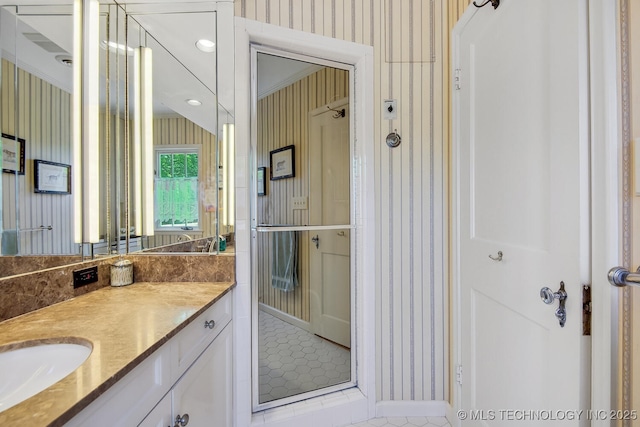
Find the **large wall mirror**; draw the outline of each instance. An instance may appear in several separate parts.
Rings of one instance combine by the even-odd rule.
[[[256,299],[257,323],[253,335],[258,348],[254,355],[254,409],[258,410],[353,386],[355,380],[352,293],[352,256],[354,241],[352,237],[355,214],[352,205],[352,154],[349,69],[334,65],[319,64],[302,57],[287,58],[264,51],[256,51],[257,91],[254,95],[256,108],[256,185],[252,197],[256,211],[254,248],[255,268],[252,280]]]
[[[80,244],[75,241],[73,201],[78,192],[65,181],[80,169],[74,162],[72,118],[73,96],[73,8],[71,2],[54,6],[14,6],[1,8],[2,84],[1,122],[3,137],[2,209],[0,228],[2,235],[1,277],[102,256],[145,250],[213,253],[232,250],[234,197],[233,190],[233,109],[229,102],[223,106],[216,90],[219,85],[217,3],[101,4],[98,10],[100,34],[95,49],[99,57],[99,75],[95,75],[99,90],[98,149],[100,161],[95,171],[97,185],[85,190],[98,195],[100,209],[91,214],[98,229],[97,239]],[[36,181],[36,168],[40,171],[40,181],[47,175],[49,183]],[[233,68],[233,58],[225,60],[226,68]]]
[[[103,126],[112,137],[104,147],[106,158],[110,158],[116,165],[127,164],[126,168],[109,178],[109,206],[120,215],[104,228],[131,251],[136,250],[184,252],[214,252],[227,251],[227,242],[233,239],[233,192],[229,191],[233,179],[228,157],[233,145],[233,118],[230,112],[220,104],[217,94],[217,15],[215,4],[182,3],[178,4],[147,4],[113,5],[103,9],[101,27],[110,53],[102,66],[105,96],[111,106],[110,114],[102,119]],[[214,236],[223,235],[224,244]]]
[[[73,71],[71,67],[73,47],[73,9],[71,2],[67,4],[40,6],[7,6],[0,9],[0,40],[2,61],[1,102],[2,157],[1,190],[2,199],[0,221],[2,258],[0,262],[0,277],[82,260],[80,246],[74,242],[73,227],[73,194],[68,178],[74,171],[73,160],[72,112]],[[35,256],[16,259],[16,255]],[[45,260],[38,255],[51,255]],[[39,178],[36,182],[36,170]]]

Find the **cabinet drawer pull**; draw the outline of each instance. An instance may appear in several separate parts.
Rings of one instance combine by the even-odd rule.
[[[215,321],[213,320],[208,320],[210,321],[205,321],[205,328],[213,329],[215,326]]]

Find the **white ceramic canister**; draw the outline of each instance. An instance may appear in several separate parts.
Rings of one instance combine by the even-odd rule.
[[[116,287],[129,285],[133,283],[133,265],[131,261],[127,260],[121,260],[111,265],[111,286],[116,286]]]

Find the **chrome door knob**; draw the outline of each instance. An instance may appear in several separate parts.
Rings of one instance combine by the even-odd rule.
[[[564,287],[564,283],[562,280],[560,283],[560,288],[557,292],[553,292],[549,287],[543,287],[540,291],[540,296],[542,301],[546,304],[551,304],[557,299],[559,302],[559,306],[555,313],[561,327],[564,327],[566,320],[565,300],[567,299],[567,294]]]
[[[551,304],[554,302],[555,298],[555,293],[548,287],[543,287],[540,291],[540,296],[542,300],[545,304]]]
[[[182,415],[182,416],[178,414],[176,417],[174,427],[184,427],[188,425],[189,421],[189,415],[187,414]]]

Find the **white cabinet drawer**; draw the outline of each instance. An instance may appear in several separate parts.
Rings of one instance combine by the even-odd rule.
[[[232,315],[232,292],[229,292],[188,325],[171,340],[172,346],[172,360],[175,364],[172,370],[173,376],[173,380],[176,380],[195,360],[224,328],[230,322]]]
[[[170,371],[170,349],[164,346],[156,351],[72,419],[65,427],[112,427],[116,426],[127,427],[137,425],[147,414],[152,407],[169,391],[173,383],[169,381]]]

